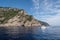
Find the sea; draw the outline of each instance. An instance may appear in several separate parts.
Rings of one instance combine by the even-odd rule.
[[[49,26],[44,28],[38,27],[40,26],[34,27],[25,27],[21,26],[23,27],[15,26],[17,27],[0,27],[0,40],[60,40],[60,26]]]

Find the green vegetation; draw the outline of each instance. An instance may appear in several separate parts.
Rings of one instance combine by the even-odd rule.
[[[40,23],[42,24],[40,25],[43,25],[48,26],[49,24],[45,22],[44,22],[34,19],[32,15],[25,14],[27,13],[22,9],[13,8],[7,7],[0,7],[0,24],[4,24],[8,22],[8,20],[16,16],[16,18],[20,18],[19,19],[20,20],[16,22],[23,22],[25,24],[27,21],[32,22],[32,20],[37,22]],[[15,23],[15,18],[14,21]],[[17,19],[17,20],[18,20],[18,19]]]
[[[26,16],[26,20],[31,21],[32,19],[32,15],[26,15],[25,18]]]
[[[25,18],[24,23],[26,23],[28,21],[32,21],[33,18],[32,15],[25,15],[26,20]]]
[[[12,8],[9,9],[9,7],[0,7],[0,8],[4,8],[2,9],[0,9],[0,24],[7,23],[7,21],[17,15],[21,17],[19,18],[22,22],[23,20],[25,24],[26,21],[31,21],[32,19],[32,15],[27,15],[29,14],[25,15],[24,13],[19,14],[21,13],[17,13],[19,12],[23,10],[24,9],[17,10],[19,9]],[[13,10],[15,9],[15,11]],[[25,21],[24,19],[25,17]]]
[[[6,11],[8,10],[4,11],[5,10],[0,11],[0,18],[0,23],[6,23],[7,21],[8,20],[16,15],[17,15],[18,11],[15,11],[12,9],[10,10]],[[3,17],[5,19],[1,20]]]

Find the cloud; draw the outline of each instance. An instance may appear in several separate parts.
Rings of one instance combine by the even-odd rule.
[[[48,22],[50,25],[60,25],[60,0],[42,0],[44,1],[40,0],[32,0],[33,2],[34,7],[33,10],[34,8],[34,13],[33,13],[36,19],[37,19]],[[40,1],[41,1],[41,2],[40,3]]]
[[[58,25],[59,27],[60,23],[60,14],[55,15],[57,16],[53,16],[49,18],[46,18],[46,20],[49,24],[50,22],[50,25]]]
[[[40,7],[39,4],[39,0],[31,0],[33,1],[34,9],[35,12],[33,13],[37,14]]]

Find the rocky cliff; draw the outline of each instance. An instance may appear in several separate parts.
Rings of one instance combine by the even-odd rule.
[[[40,21],[36,19],[31,15],[27,14],[28,13],[24,11],[26,10],[14,8],[6,7],[0,7],[0,26],[49,26],[49,24],[45,22]]]

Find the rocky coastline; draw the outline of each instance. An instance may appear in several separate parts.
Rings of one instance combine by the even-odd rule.
[[[36,19],[31,15],[29,15],[26,11],[22,9],[12,8],[2,8],[4,7],[0,8],[0,26],[8,26],[6,27],[13,26],[31,26],[29,27],[34,26],[49,26],[49,24],[45,22],[41,21],[40,21]],[[11,12],[11,13],[10,14],[10,12]],[[2,15],[2,13],[3,13],[3,14]],[[7,15],[7,13],[8,13],[8,14]],[[9,15],[9,16],[8,17],[8,15]],[[7,17],[6,18],[6,16],[7,16]]]

